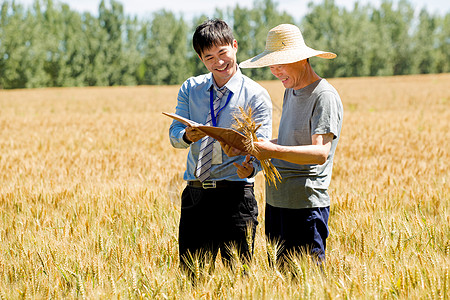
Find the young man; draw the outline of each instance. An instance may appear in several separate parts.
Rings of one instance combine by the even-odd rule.
[[[306,45],[299,29],[295,25],[283,24],[270,30],[267,37],[265,51],[259,55],[241,63],[240,68],[252,68],[268,66],[275,77],[281,80],[285,88],[282,113],[277,139],[255,142],[257,151],[253,154],[259,159],[270,159],[282,176],[282,182],[277,184],[277,189],[272,185],[266,184],[266,198],[265,225],[266,235],[270,240],[283,243],[280,257],[285,260],[288,253],[310,253],[321,261],[325,260],[326,241],[328,234],[328,221],[330,205],[330,198],[327,191],[330,183],[334,156],[341,130],[343,115],[343,107],[338,92],[330,84],[315,73],[309,62],[309,58],[315,56],[330,59],[337,56],[333,53],[314,50]]]
[[[253,189],[254,176],[261,166],[254,167],[245,157],[229,157],[223,154],[219,143],[193,127],[188,127],[174,120],[170,127],[170,142],[176,148],[190,148],[187,159],[187,165],[184,175],[187,185],[182,194],[182,203],[179,230],[179,247],[180,261],[183,267],[189,255],[206,254],[214,261],[219,249],[225,262],[229,261],[231,257],[230,249],[236,246],[241,259],[246,260],[251,259],[257,222],[258,210]],[[222,20],[208,20],[197,27],[193,37],[193,47],[201,60],[210,73],[190,78],[184,82],[179,91],[176,113],[198,123],[228,128],[232,127],[234,114],[239,113],[239,107],[246,109],[251,108],[256,121],[262,125],[257,132],[258,137],[266,139],[271,137],[271,127],[272,109],[269,93],[258,84],[242,74],[237,65],[236,56],[238,45],[229,26]],[[236,168],[233,164],[242,164],[240,176],[236,175]]]

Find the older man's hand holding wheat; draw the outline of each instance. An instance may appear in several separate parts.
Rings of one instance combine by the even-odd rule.
[[[257,158],[259,160],[266,160],[272,158],[273,158],[273,153],[276,151],[277,147],[277,140],[268,140],[260,139],[257,141],[253,142],[254,150],[251,154]]]
[[[241,113],[234,116],[236,123],[234,127],[246,137],[245,143],[246,153],[225,145],[221,145],[227,155],[247,155],[246,161],[250,160],[250,155],[258,158],[261,164],[262,170],[266,179],[269,184],[273,183],[276,188],[276,181],[281,181],[281,176],[278,171],[273,165],[270,160],[270,151],[267,151],[272,147],[276,147],[276,144],[271,143],[270,141],[265,141],[257,138],[256,132],[259,128],[261,124],[256,124],[252,117],[252,112],[250,107],[247,112],[241,107],[239,107]],[[260,148],[255,147],[260,143]],[[273,141],[276,143],[276,140]],[[244,161],[243,165],[245,165]]]

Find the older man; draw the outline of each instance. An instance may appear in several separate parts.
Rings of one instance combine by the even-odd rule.
[[[316,74],[308,60],[315,56],[328,59],[336,57],[334,53],[315,50],[307,46],[298,27],[288,24],[282,24],[269,31],[264,52],[240,64],[240,68],[252,68],[270,66],[271,73],[283,82],[285,89],[282,113],[277,139],[254,142],[258,151],[252,154],[259,159],[270,159],[282,176],[282,181],[277,186],[266,184],[266,206],[265,225],[266,235],[270,240],[282,243],[281,259],[285,260],[288,254],[311,254],[320,261],[325,259],[326,240],[328,236],[328,221],[330,206],[330,198],[327,190],[331,180],[333,161],[341,130],[343,115],[343,107],[339,94],[329,82]]]

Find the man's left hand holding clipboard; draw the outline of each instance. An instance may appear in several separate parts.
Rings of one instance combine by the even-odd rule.
[[[246,152],[246,137],[240,133],[235,130],[228,128],[215,127],[211,126],[206,126],[180,116],[176,114],[168,113],[163,112],[163,114],[172,118],[182,123],[187,126],[186,131],[186,137],[189,141],[194,142],[198,141],[206,135],[210,136],[215,139],[221,142],[222,148],[225,144],[244,152]]]

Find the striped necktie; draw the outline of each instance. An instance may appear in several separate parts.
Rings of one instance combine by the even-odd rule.
[[[202,139],[201,143],[197,167],[195,174],[198,179],[202,182],[208,179],[210,175],[210,170],[212,162],[213,154],[213,144],[215,140],[212,137],[206,136]],[[221,99],[228,89],[225,87],[219,90],[214,85],[214,89],[216,93],[216,97],[213,103],[214,115],[218,118],[217,114],[219,110],[220,106]],[[206,121],[206,125],[211,125],[211,113],[209,113]]]

